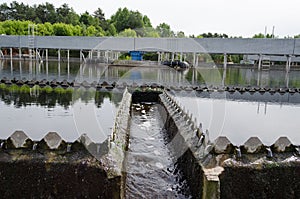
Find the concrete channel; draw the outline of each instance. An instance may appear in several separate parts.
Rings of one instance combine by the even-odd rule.
[[[300,198],[300,148],[285,137],[281,137],[271,145],[265,145],[256,137],[250,137],[242,146],[235,146],[225,137],[219,137],[215,140],[210,140],[206,132],[201,129],[201,125],[195,123],[192,116],[180,107],[168,91],[170,88],[165,89],[157,85],[129,88],[123,85],[110,85],[102,83],[100,88],[111,89],[118,87],[124,89],[123,99],[120,104],[110,138],[102,143],[92,143],[88,137],[83,135],[74,142],[70,143],[65,141],[56,132],[50,132],[41,140],[31,140],[23,131],[16,131],[9,138],[0,140],[0,191],[4,197],[24,197],[39,198],[43,197],[52,198],[60,197],[77,198],[85,197],[92,198],[127,198],[143,196],[147,198],[153,189],[160,190],[157,196],[190,198]],[[65,82],[66,87],[75,86],[88,88],[90,84],[84,83],[78,84]],[[153,185],[152,189],[139,188],[138,183],[144,184],[142,180]],[[62,87],[63,83],[53,82],[44,82],[45,86]],[[1,80],[2,84],[10,85],[18,83],[10,80]],[[27,84],[41,84],[41,82],[29,82],[19,82],[20,86]],[[160,176],[165,187],[156,182],[156,176]],[[142,136],[138,134],[153,133],[155,134],[146,141],[149,135]],[[154,147],[162,147],[155,150],[148,150]],[[158,161],[168,158],[169,162]],[[152,139],[160,139],[159,144]],[[184,188],[189,193],[182,193]],[[176,171],[180,174],[176,177]],[[148,124],[147,128],[143,125]],[[133,195],[138,193],[142,195]],[[139,192],[135,192],[138,188]]]

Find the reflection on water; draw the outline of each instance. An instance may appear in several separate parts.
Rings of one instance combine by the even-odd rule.
[[[73,141],[79,138],[81,134],[86,133],[95,142],[102,142],[103,137],[97,129],[93,131],[87,132],[76,128],[76,120],[74,120],[74,108],[79,106],[85,109],[91,106],[94,111],[96,120],[98,120],[104,134],[110,135],[113,124],[115,113],[119,103],[122,97],[122,93],[102,92],[97,92],[93,90],[78,89],[74,90],[67,90],[63,93],[54,90],[50,91],[45,89],[38,92],[38,94],[33,95],[30,91],[13,89],[10,87],[0,89],[0,108],[1,112],[0,117],[1,124],[5,124],[0,126],[1,134],[0,139],[6,139],[16,130],[23,130],[32,140],[40,140],[50,131],[58,132],[66,141]]]
[[[300,113],[300,94],[273,94],[271,103],[269,93],[264,94],[266,97],[261,94],[256,94],[261,97],[257,99],[252,95],[239,97],[232,97],[230,94],[228,98],[215,97],[214,95],[202,97],[191,93],[189,95],[185,93],[178,96],[178,101],[196,117],[202,124],[204,130],[208,128],[210,139],[213,140],[219,136],[227,136],[232,143],[236,145],[242,145],[249,137],[258,136],[265,144],[270,145],[274,143],[280,136],[286,136],[295,144],[300,144],[300,136],[297,125],[298,125],[300,121],[299,117]]]
[[[196,83],[205,85],[213,85],[218,84],[216,85],[233,86],[247,86],[270,87],[283,87],[300,88],[300,79],[298,78],[300,75],[300,71],[291,71],[290,73],[286,73],[285,70],[275,70],[259,71],[253,68],[246,68],[240,67],[238,68],[227,68],[225,71],[223,68],[217,69],[198,68],[196,71],[194,69],[190,69],[186,76],[186,77],[192,84]]]
[[[300,87],[300,71],[292,71],[286,74],[285,70],[275,70],[259,71],[255,68],[243,68],[242,66],[238,68],[228,68],[225,70],[222,68],[214,68],[200,67],[196,69],[192,68],[184,71],[177,71],[165,66],[137,67],[115,66],[110,66],[103,64],[82,64],[75,62],[40,62],[18,61],[11,61],[5,60],[0,62],[0,78],[6,77],[20,79],[24,78],[29,79],[35,79],[39,80],[44,79],[51,80],[56,79],[59,81],[65,80],[72,81],[74,80],[81,81],[85,80],[89,82],[96,81],[118,82],[135,83],[141,84],[146,83],[155,83],[163,85],[177,85],[177,86],[189,84],[195,85],[199,85],[236,86],[249,86],[272,87]]]
[[[125,82],[130,84],[133,83],[141,84],[146,83],[155,83],[165,85],[181,85],[185,83],[185,72],[174,70],[166,66],[140,67],[118,66],[110,66],[103,64],[82,64],[76,63],[54,62],[33,62],[13,61],[11,62],[7,61],[0,62],[0,78],[6,77],[10,79],[16,78],[17,79],[21,79],[25,78],[30,80],[33,79],[39,80],[46,79],[50,81],[54,79],[61,81],[65,79],[69,81],[75,80],[81,82],[85,80],[89,82],[97,81],[98,82],[106,81],[110,83],[114,82],[118,82],[120,83]]]
[[[164,124],[158,111],[159,105],[155,105],[135,104],[132,108],[132,115],[130,135],[130,140],[129,151],[127,155],[126,172],[127,172],[126,187],[126,198],[190,198],[184,194],[188,194],[188,189],[182,179],[182,177],[166,144],[164,137],[164,130],[163,128]]]

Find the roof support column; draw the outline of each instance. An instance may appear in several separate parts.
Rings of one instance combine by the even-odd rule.
[[[39,51],[37,47],[36,49],[36,53],[35,51],[36,56],[34,57],[36,57],[36,61],[40,60],[39,59]]]
[[[45,49],[46,62],[48,62],[48,49]]]
[[[67,60],[68,64],[70,60],[70,52],[69,51],[71,50],[67,50]]]
[[[161,53],[159,52],[157,52],[158,56],[158,63],[161,62]]]
[[[289,73],[290,71],[291,61],[291,57],[289,54],[287,57],[286,68],[286,72]]]
[[[22,64],[20,59],[19,62],[19,67],[20,75],[20,79],[24,78],[22,76]]]
[[[262,56],[262,54],[259,55],[258,66],[258,70],[261,70]]]
[[[46,61],[46,76],[48,80],[48,70],[49,72],[48,67],[48,61]]]
[[[12,61],[13,52],[12,48],[10,48],[10,58]]]
[[[224,55],[224,59],[223,64],[225,70],[227,67],[227,54],[226,53],[222,54]]]
[[[20,46],[19,51],[19,59],[23,58],[22,57],[22,50]]]
[[[58,49],[58,60],[60,63],[61,58],[60,49]]]
[[[60,62],[58,62],[58,78],[60,78],[61,73],[61,69]]]
[[[225,87],[226,79],[226,68],[224,68],[222,78],[222,86]]]
[[[291,73],[287,72],[286,73],[285,79],[286,83],[286,87],[289,88],[289,74]]]
[[[196,63],[196,53],[194,51],[193,56],[193,67],[195,67]]]

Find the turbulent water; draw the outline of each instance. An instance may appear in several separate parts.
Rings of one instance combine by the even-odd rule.
[[[126,185],[126,198],[191,198],[188,194],[188,189],[184,181],[180,172],[176,167],[176,163],[173,159],[171,153],[166,144],[164,137],[165,132],[163,128],[163,122],[158,110],[159,106],[158,104],[152,105],[144,105],[137,104],[132,107],[132,114],[129,151],[127,155],[127,161],[126,170],[127,174]]]

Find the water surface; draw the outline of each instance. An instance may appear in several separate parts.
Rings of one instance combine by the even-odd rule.
[[[61,137],[67,141],[72,142],[79,138],[81,134],[86,134],[95,142],[102,142],[104,138],[111,134],[111,131],[114,121],[115,114],[122,97],[122,93],[97,92],[90,90],[83,90],[80,92],[76,90],[70,92],[58,93],[54,90],[50,92],[42,91],[34,94],[29,92],[13,91],[8,88],[6,89],[0,89],[0,108],[1,112],[0,117],[1,125],[0,127],[1,135],[0,139],[7,139],[15,130],[23,130],[32,140],[40,140],[49,132],[57,132]],[[98,124],[97,128],[89,128],[94,126],[95,120]]]
[[[161,119],[158,109],[160,105],[155,105],[135,104],[132,108],[132,116],[130,134],[130,141],[129,150],[127,154],[126,170],[127,174],[126,183],[126,198],[190,198],[188,192],[189,190],[184,181],[176,165],[176,160],[173,159],[171,152],[168,148],[165,138],[164,122]]]
[[[277,93],[271,96],[269,93],[262,94],[256,93],[254,96],[248,93],[242,94],[234,94],[235,98],[231,94],[225,93],[213,94],[205,96],[193,93],[178,94],[177,99],[182,106],[192,114],[194,118],[197,118],[197,122],[202,123],[203,130],[209,130],[209,136],[211,140],[215,140],[219,136],[227,136],[231,142],[236,145],[241,145],[246,142],[248,138],[255,136],[259,137],[263,142],[264,144],[271,145],[281,136],[287,136],[295,145],[299,145],[300,141],[300,135],[297,127],[300,122],[300,94],[297,93],[293,94],[281,94]]]
[[[71,81],[81,81],[85,80],[89,82],[96,81],[120,82],[135,83],[141,84],[146,83],[155,83],[163,85],[171,85],[175,86],[188,85],[200,85],[235,86],[249,86],[272,87],[292,87],[300,88],[300,70],[292,70],[289,74],[284,70],[273,69],[265,71],[258,71],[256,67],[251,67],[251,68],[243,66],[237,67],[229,67],[225,70],[222,68],[201,66],[194,69],[193,68],[182,71],[177,71],[166,66],[137,67],[121,66],[109,66],[105,64],[93,64],[73,62],[53,62],[18,61],[2,60],[0,63],[0,78],[6,77],[12,79],[14,78],[19,79],[35,79],[39,80],[44,79],[51,80],[55,79],[61,81],[65,79]]]

